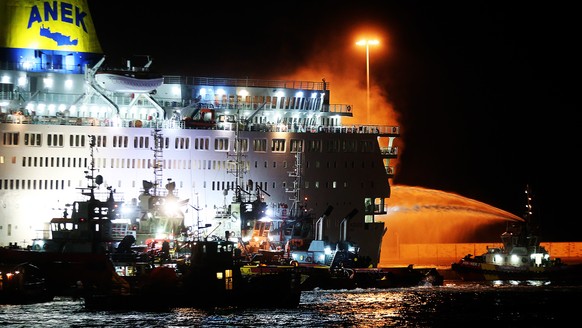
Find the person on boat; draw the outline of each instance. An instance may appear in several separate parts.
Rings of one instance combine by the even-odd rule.
[[[170,259],[170,244],[168,240],[164,240],[161,247],[160,252],[158,253],[161,264]]]
[[[134,236],[132,235],[126,235],[120,242],[117,247],[117,249],[116,249],[118,253],[131,253],[132,251],[132,245],[134,244],[136,240]]]

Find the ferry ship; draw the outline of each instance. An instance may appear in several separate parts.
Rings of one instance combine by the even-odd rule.
[[[398,151],[396,143],[400,131],[398,126],[346,125],[341,120],[353,117],[353,105],[330,103],[331,83],[325,81],[263,80],[215,77],[172,76],[154,73],[151,58],[144,58],[145,64],[137,65],[135,60],[128,61],[125,67],[110,67],[98,40],[87,0],[47,1],[0,0],[0,15],[3,32],[0,38],[0,246],[31,246],[34,240],[50,238],[50,220],[64,214],[79,188],[85,187],[86,177],[76,173],[89,166],[87,155],[90,135],[95,137],[94,167],[105,177],[100,185],[105,196],[111,188],[123,196],[124,205],[119,218],[126,230],[116,232],[121,236],[134,232],[140,241],[141,226],[152,219],[144,215],[158,197],[171,195],[179,199],[178,231],[166,229],[165,233],[190,235],[194,238],[232,239],[238,242],[257,242],[256,248],[300,247],[294,225],[298,217],[313,216],[312,235],[330,245],[348,241],[358,244],[360,256],[369,258],[372,266],[378,266],[382,240],[387,228],[377,216],[385,214]],[[265,214],[245,233],[244,213]]]

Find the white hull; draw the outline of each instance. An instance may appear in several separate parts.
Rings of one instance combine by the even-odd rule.
[[[51,42],[49,52],[0,44],[0,50],[9,52],[8,62],[0,62],[0,74],[3,88],[0,93],[0,247],[16,242],[21,246],[31,245],[33,238],[48,238],[50,219],[61,216],[66,206],[78,198],[77,188],[86,186],[84,172],[89,166],[89,135],[96,135],[95,165],[105,180],[103,192],[108,185],[122,194],[132,210],[138,206],[143,180],[155,182],[160,193],[168,179],[175,181],[179,199],[188,199],[188,206],[183,207],[185,224],[189,226],[212,225],[201,234],[223,237],[225,231],[234,231],[236,224],[232,218],[214,218],[233,200],[235,184],[245,186],[251,194],[257,186],[270,194],[265,200],[279,221],[285,219],[290,209],[304,206],[319,218],[331,205],[334,211],[323,220],[321,238],[333,243],[345,238],[361,245],[360,255],[370,256],[377,265],[385,226],[374,217],[385,213],[386,201],[390,194],[389,180],[395,173],[389,161],[398,155],[393,141],[399,136],[398,126],[342,126],[342,117],[352,117],[351,104],[330,104],[330,86],[327,82],[258,80],[244,79],[167,76],[157,79],[139,79],[97,70],[100,63],[98,41],[80,39],[79,51],[56,47]],[[217,116],[199,126],[204,129],[185,129],[185,119],[198,113],[202,107]],[[9,33],[28,35],[27,20],[11,23]],[[84,32],[66,22],[54,22],[72,35]],[[158,129],[163,138],[161,149],[154,152],[154,129]],[[237,133],[237,124],[220,119],[237,116],[243,130]],[[31,6],[19,6],[24,13],[13,17],[29,17]],[[70,0],[88,14],[85,1]],[[243,145],[243,151],[235,158],[237,141]],[[345,228],[340,228],[340,223],[354,211]],[[84,67],[90,56],[96,57],[92,66]],[[240,163],[239,170],[233,174],[233,162]],[[39,7],[53,4],[38,2]],[[91,38],[96,35],[89,25]],[[1,9],[9,4],[3,0]],[[32,61],[30,65],[20,58]]]

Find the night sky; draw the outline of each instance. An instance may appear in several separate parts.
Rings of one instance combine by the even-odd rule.
[[[573,2],[487,1],[358,1],[342,4],[338,1],[289,1],[284,8],[278,1],[215,2],[157,1],[154,5],[144,1],[88,0],[92,16],[108,64],[123,63],[121,59],[138,54],[151,55],[154,60],[152,68],[166,75],[276,79],[285,78],[318,81],[325,77],[330,83],[333,103],[354,103],[355,121],[365,119],[366,66],[365,50],[354,45],[360,36],[379,38],[383,44],[370,50],[370,78],[374,104],[386,109],[372,119],[375,124],[397,124],[402,127],[401,150],[394,184],[442,190],[483,202],[519,216],[525,211],[525,184],[532,186],[542,223],[542,239],[548,241],[582,241],[582,217],[578,210],[580,185],[578,153],[581,149],[579,109],[581,24]]]

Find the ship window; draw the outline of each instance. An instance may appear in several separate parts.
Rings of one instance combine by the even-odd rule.
[[[254,139],[253,142],[253,150],[259,152],[265,152],[266,150],[267,140],[265,139]]]
[[[214,150],[219,151],[228,151],[229,149],[229,139],[227,138],[216,138],[215,141]]]
[[[319,181],[316,181],[315,183],[315,187],[316,189],[319,188]]]
[[[106,136],[97,136],[96,139],[96,146],[99,147],[106,147]]]
[[[139,149],[148,149],[149,147],[149,137],[145,136],[135,136],[134,139],[134,148]]]
[[[175,141],[175,149],[189,149],[189,138],[176,138]]]
[[[63,147],[64,143],[64,136],[61,134],[48,134],[47,137],[47,146],[50,147]]]
[[[271,144],[271,151],[276,152],[284,152],[285,150],[285,144],[286,140],[284,139],[272,139]]]
[[[24,140],[24,144],[28,146],[41,146],[41,141],[42,135],[39,133],[25,133]]]
[[[290,152],[294,153],[297,152],[301,152],[303,148],[303,140],[293,139],[291,139],[290,144]]]
[[[3,145],[18,145],[19,139],[19,132],[4,132],[3,135]]]
[[[127,148],[128,146],[128,137],[126,136],[113,136],[113,147],[120,148]]]
[[[309,141],[308,150],[310,152],[321,152],[322,147],[321,142],[321,140],[311,140]]]
[[[72,147],[85,147],[85,135],[70,135],[69,145]]]
[[[338,152],[339,150],[339,141],[337,140],[328,140],[326,143],[326,151],[329,152]]]
[[[196,138],[194,141],[194,149],[204,150],[208,150],[209,148],[209,138]]]
[[[239,139],[235,144],[235,151],[246,152],[248,152],[249,148],[249,140],[247,139]]]

